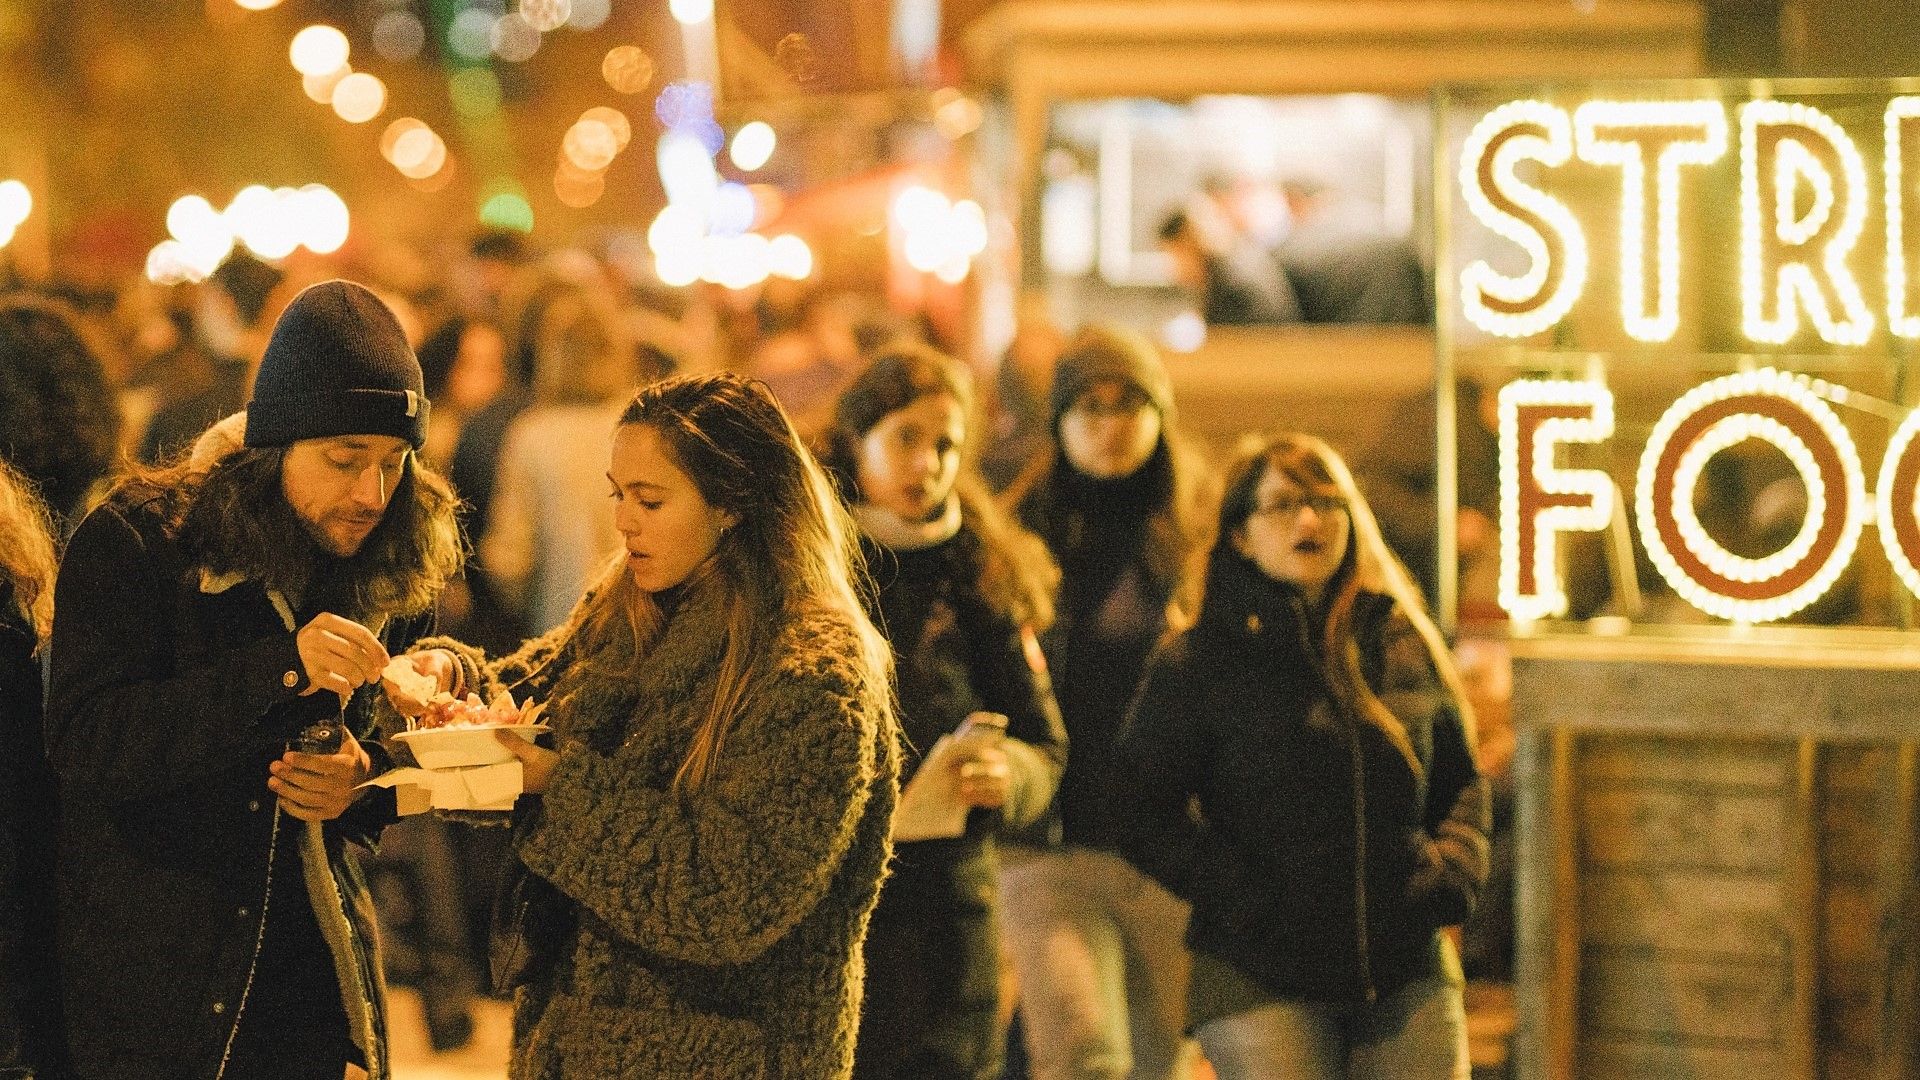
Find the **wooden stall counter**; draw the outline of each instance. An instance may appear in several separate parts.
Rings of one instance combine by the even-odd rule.
[[[1915,868],[1916,742],[1920,726],[1920,633],[1784,628],[1704,628],[1613,637],[1568,633],[1518,636],[1512,641],[1517,821],[1518,1077],[1683,1080],[1920,1077]]]

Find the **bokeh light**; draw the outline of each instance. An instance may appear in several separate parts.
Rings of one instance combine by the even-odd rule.
[[[424,180],[441,172],[447,161],[447,148],[439,135],[423,125],[420,129],[405,133],[396,140],[392,161],[396,169],[404,176],[413,180]]]
[[[282,0],[235,0],[236,6],[248,11],[261,11],[270,9],[278,5]]]
[[[146,277],[155,283],[165,285],[204,280],[207,274],[199,273],[193,265],[185,248],[177,240],[166,240],[155,246],[149,253],[146,263]]]
[[[570,0],[521,0],[517,16],[535,30],[542,33],[554,30],[567,23],[571,17],[573,5]]]
[[[313,184],[301,188],[289,202],[294,216],[300,223],[303,246],[318,254],[331,254],[344,245],[349,235],[350,225],[348,208],[338,194],[323,185]]]
[[[751,229],[756,216],[757,206],[752,194],[745,185],[731,182],[720,185],[715,191],[709,213],[709,226],[713,234],[723,236],[738,235]]]
[[[626,115],[617,109],[605,106],[595,106],[582,113],[581,121],[592,121],[604,124],[610,129],[616,138],[618,151],[624,151],[632,136],[632,126]]]
[[[395,10],[381,15],[373,24],[372,39],[375,51],[388,61],[401,62],[412,60],[420,54],[426,42],[426,31],[420,19],[409,11]]]
[[[583,118],[570,127],[563,139],[562,150],[565,157],[581,170],[589,172],[599,172],[610,165],[620,148],[617,135],[607,124],[599,120]]]
[[[357,72],[343,78],[335,88],[331,100],[332,107],[340,118],[350,123],[361,123],[371,120],[384,110],[386,99],[386,87],[382,81],[369,73]]]
[[[711,158],[698,140],[679,132],[669,131],[660,140],[657,151],[658,166],[664,188],[670,202],[697,208],[703,215],[712,198],[717,179]]]
[[[572,13],[567,20],[567,25],[574,30],[589,31],[597,29],[605,23],[611,14],[611,0],[574,0]]]
[[[170,236],[179,243],[182,259],[201,279],[212,273],[230,254],[234,244],[233,229],[203,196],[190,195],[179,198],[170,206],[166,220]]]
[[[587,173],[563,167],[556,170],[553,186],[556,198],[564,205],[576,209],[583,209],[591,206],[601,198],[605,190],[605,175],[599,172]]]
[[[740,128],[734,136],[729,153],[730,158],[736,167],[749,172],[759,169],[770,159],[776,147],[777,137],[772,127],[761,121],[753,121]]]
[[[730,237],[709,237],[706,242],[705,259],[701,274],[702,279],[735,290],[750,288],[765,280],[770,274],[770,245],[766,238],[758,234],[747,233]]]
[[[479,218],[482,224],[492,227],[530,233],[534,226],[534,218],[532,209],[526,198],[516,190],[496,191],[487,197],[480,207]]]
[[[0,225],[12,229],[22,222],[30,215],[33,205],[33,199],[30,191],[24,183],[16,179],[10,179],[0,183]]]
[[[531,59],[539,50],[541,43],[541,31],[527,21],[524,13],[507,15],[496,20],[490,30],[490,46],[492,54],[502,60],[511,63],[521,63]]]
[[[306,27],[294,35],[289,48],[289,55],[294,69],[303,75],[318,76],[335,71],[346,65],[349,59],[350,45],[344,33],[331,25],[317,24]]]
[[[793,280],[804,280],[813,273],[813,255],[811,249],[801,237],[791,234],[782,234],[771,239],[768,250],[771,275]]]
[[[601,70],[604,79],[613,90],[625,94],[636,94],[641,92],[650,84],[654,71],[654,66],[650,57],[640,48],[629,45],[622,45],[609,50],[602,62]]]
[[[302,88],[308,97],[317,104],[330,105],[335,91],[339,83],[352,73],[350,67],[343,65],[335,70],[318,75],[302,75]]]
[[[410,132],[427,129],[428,125],[414,117],[400,117],[388,124],[383,131],[380,142],[380,150],[383,157],[392,164],[395,160],[395,147],[402,136]]]
[[[714,9],[713,0],[670,0],[669,9],[674,18],[684,25],[692,25],[711,20]]]
[[[493,47],[492,36],[494,25],[498,18],[495,13],[479,7],[471,7],[460,12],[450,23],[447,33],[448,46],[457,56],[470,60],[482,60],[490,55]]]
[[[455,72],[449,79],[449,96],[456,110],[462,115],[472,119],[484,118],[496,112],[501,107],[502,91],[497,78],[490,69],[483,67],[472,67]]]
[[[984,118],[983,108],[971,98],[957,93],[937,106],[934,118],[936,128],[944,137],[956,141],[978,129]]]

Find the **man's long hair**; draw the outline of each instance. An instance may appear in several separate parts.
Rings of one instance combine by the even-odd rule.
[[[191,456],[158,468],[137,470],[117,485],[110,496],[119,506],[148,505],[159,510],[168,534],[184,545],[194,566],[217,576],[237,573],[285,596],[298,607],[327,609],[350,618],[415,615],[430,609],[439,592],[461,567],[465,550],[455,511],[459,501],[447,483],[411,453],[382,518],[353,557],[339,558],[320,547],[284,496],[282,473],[286,447],[241,447],[209,462]]]

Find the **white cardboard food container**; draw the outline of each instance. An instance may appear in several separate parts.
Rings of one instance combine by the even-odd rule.
[[[510,731],[530,742],[549,728],[544,724],[486,724],[419,729],[393,734],[393,738],[408,747],[422,769],[437,770],[495,764],[515,760],[513,753],[498,741],[495,732]]]

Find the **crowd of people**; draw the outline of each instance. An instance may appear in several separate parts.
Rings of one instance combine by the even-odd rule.
[[[389,1076],[385,979],[419,985],[434,1045],[461,1045],[483,986],[511,997],[513,1078],[1186,1079],[1203,1056],[1219,1078],[1468,1076],[1457,925],[1468,918],[1488,877],[1489,802],[1469,699],[1420,596],[1340,455],[1307,434],[1260,437],[1217,474],[1183,439],[1169,372],[1149,341],[1117,327],[1024,328],[987,394],[927,328],[846,296],[776,294],[695,306],[627,284],[608,264],[577,253],[537,260],[513,237],[484,236],[443,288],[313,282],[237,259],[206,285],[76,304],[20,289],[0,302],[0,1077],[48,1079]],[[399,816],[392,791],[362,785],[407,757],[388,736],[429,705],[417,678],[439,693],[543,701],[551,731],[535,744],[503,734],[523,777],[512,812]],[[923,795],[958,807],[950,829],[906,812]]]

